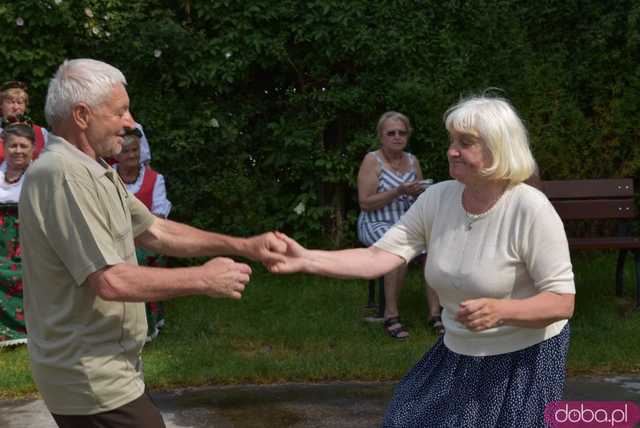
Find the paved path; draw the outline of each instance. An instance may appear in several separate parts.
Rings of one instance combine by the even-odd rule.
[[[168,428],[224,428],[299,427],[366,428],[378,426],[391,395],[395,383],[350,383],[261,385],[244,385],[197,388],[154,392],[152,396],[161,410]],[[640,404],[640,376],[599,377],[574,377],[568,379],[565,394],[566,400],[598,400],[633,401]],[[55,424],[41,400],[0,400],[0,428],[56,428]]]

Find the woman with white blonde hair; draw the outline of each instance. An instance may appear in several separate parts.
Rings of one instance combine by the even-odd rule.
[[[429,187],[396,225],[371,247],[332,252],[308,250],[282,234],[288,246],[288,261],[270,266],[273,272],[299,271],[341,277],[376,277],[405,263],[425,249],[429,254],[425,268],[426,279],[440,297],[445,334],[405,376],[397,387],[384,419],[384,427],[430,426],[482,426],[487,427],[544,426],[544,409],[547,404],[562,398],[570,334],[568,320],[573,315],[575,288],[567,241],[561,220],[544,194],[523,182],[534,172],[535,164],[529,148],[526,129],[512,106],[505,99],[479,96],[465,99],[446,111],[444,121],[450,140],[447,156],[452,179]]]

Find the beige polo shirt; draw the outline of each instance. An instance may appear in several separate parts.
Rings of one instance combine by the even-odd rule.
[[[23,257],[25,311],[28,334],[28,346],[34,379],[50,411],[59,414],[92,414],[117,408],[139,397],[144,390],[140,355],[147,329],[144,303],[109,302],[102,299],[85,283],[88,275],[106,266],[122,263],[137,264],[133,238],[151,226],[155,217],[125,187],[114,170],[103,161],[97,162],[63,139],[50,133],[48,147],[27,171],[19,205],[21,225],[20,237]]]

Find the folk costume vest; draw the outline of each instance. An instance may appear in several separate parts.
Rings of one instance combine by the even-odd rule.
[[[151,211],[153,204],[153,192],[158,175],[158,173],[149,167],[147,165],[144,169],[144,174],[143,181],[141,185],[140,190],[134,195]]]

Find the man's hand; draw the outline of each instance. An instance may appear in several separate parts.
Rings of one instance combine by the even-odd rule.
[[[505,302],[496,299],[486,298],[481,298],[464,301],[460,304],[460,308],[456,315],[456,320],[470,330],[476,332],[499,326],[503,324],[501,313],[501,305]]]
[[[259,261],[266,265],[270,265],[275,263],[285,261],[284,254],[287,249],[286,243],[282,240],[276,237],[275,233],[269,232],[264,234],[252,237],[247,239],[247,257],[257,261]]]
[[[305,260],[305,256],[308,251],[294,240],[280,232],[275,232],[275,235],[285,246],[286,251],[280,260],[273,263],[265,264],[272,273],[290,273],[302,271],[304,267]]]
[[[201,267],[204,269],[204,278],[206,289],[204,294],[213,297],[240,299],[247,283],[249,282],[251,272],[251,268],[245,264],[236,262],[231,259],[222,257],[218,257],[210,260]]]

